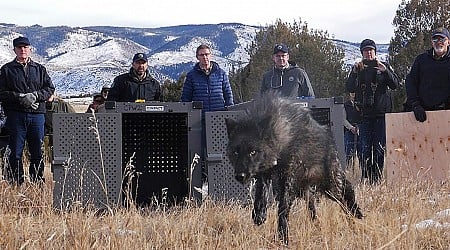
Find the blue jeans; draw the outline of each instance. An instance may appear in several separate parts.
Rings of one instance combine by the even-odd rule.
[[[362,179],[369,178],[370,183],[375,184],[379,182],[382,177],[382,174],[384,166],[384,156],[386,141],[386,133],[385,116],[379,117],[363,118],[363,120],[359,127],[360,131],[361,155],[361,160],[360,164],[362,172]]]
[[[43,114],[30,113],[13,111],[9,111],[7,115],[7,120],[6,125],[10,134],[9,141],[9,147],[11,151],[9,156],[8,179],[11,183],[21,185],[24,181],[24,172],[22,158],[23,151],[26,141],[28,146],[30,157],[29,175],[32,182],[44,181],[43,175],[44,169],[44,165],[42,157],[42,147],[44,135],[44,123],[45,119]]]
[[[347,166],[345,167],[348,167],[352,159],[355,161],[355,157],[357,157],[359,161],[361,160],[360,156],[361,152],[360,146],[359,137],[360,136],[356,135],[349,130],[345,128],[344,129],[344,141],[346,157],[346,162]]]

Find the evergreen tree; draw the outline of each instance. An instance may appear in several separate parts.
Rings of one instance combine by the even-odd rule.
[[[184,71],[176,82],[170,81],[172,80],[167,80],[163,83],[162,87],[163,99],[164,102],[179,102],[181,98],[181,96],[183,85],[184,82],[186,77],[186,73]]]
[[[431,34],[432,30],[438,27],[449,27],[450,21],[450,0],[413,0],[409,1],[403,0],[399,6],[393,21],[394,28],[394,36],[391,40],[389,51],[389,60],[396,73],[398,74],[399,78],[404,80],[409,72],[415,57],[431,47]],[[400,91],[395,91],[394,98],[394,110],[402,110],[402,105],[405,101],[406,97],[404,86],[398,90]]]
[[[232,84],[234,97],[236,103],[249,100],[255,97],[259,92],[260,84],[264,73],[273,67],[272,55],[274,45],[278,43],[285,43],[290,49],[290,60],[305,69],[311,81],[316,97],[320,98],[341,95],[344,93],[344,85],[347,74],[344,64],[344,53],[342,49],[336,46],[330,38],[327,32],[317,30],[309,29],[306,23],[299,21],[292,24],[287,23],[277,20],[275,24],[266,27],[257,33],[255,40],[248,49],[250,60],[248,64],[243,68],[237,70],[233,70],[230,74],[230,80]]]

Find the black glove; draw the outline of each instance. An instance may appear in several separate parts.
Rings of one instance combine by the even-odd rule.
[[[426,118],[426,113],[424,109],[421,105],[415,105],[413,108],[413,110],[416,120],[420,122],[424,122],[425,121],[427,117]]]
[[[19,95],[20,99],[19,100],[20,104],[27,108],[30,108],[32,104],[36,102],[37,98],[37,94],[34,92],[32,93],[22,93]]]

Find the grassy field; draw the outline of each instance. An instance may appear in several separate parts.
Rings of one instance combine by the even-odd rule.
[[[207,199],[200,205],[188,205],[167,209],[141,210],[137,209],[113,208],[107,213],[99,215],[95,209],[83,208],[75,208],[69,212],[60,212],[53,209],[52,202],[52,185],[50,171],[46,168],[46,183],[42,188],[28,183],[18,188],[13,188],[3,181],[0,184],[0,249],[272,249],[285,248],[275,239],[276,231],[276,211],[274,205],[270,208],[267,222],[261,226],[255,226],[251,219],[251,208],[232,203],[226,204],[214,202]],[[360,220],[347,217],[336,203],[322,198],[318,204],[318,219],[312,222],[308,217],[304,201],[299,200],[294,204],[290,218],[290,249],[450,249],[450,183],[441,184],[419,183],[413,180],[407,183],[383,183],[377,186],[356,184],[357,198],[366,217]]]
[[[58,211],[53,208],[53,184],[49,164],[47,164],[45,172],[47,182],[42,187],[27,183],[20,187],[12,187],[4,181],[0,181],[0,249],[244,249],[281,249],[286,248],[275,238],[277,225],[276,209],[274,205],[270,206],[267,223],[256,227],[251,220],[251,207],[231,202],[226,204],[215,202],[207,198],[201,205],[188,204],[167,209],[162,207],[150,210],[117,208],[111,208],[108,212],[100,214],[93,208],[74,207],[71,211]],[[358,183],[359,172],[347,174],[355,185],[357,200],[365,216],[361,221],[345,215],[337,204],[322,198],[317,205],[318,219],[312,222],[309,218],[304,201],[298,200],[292,208],[289,221],[290,249],[450,249],[450,180],[445,183],[419,182],[413,179],[400,183],[390,180],[377,186],[371,186]],[[84,113],[84,106],[78,109]]]

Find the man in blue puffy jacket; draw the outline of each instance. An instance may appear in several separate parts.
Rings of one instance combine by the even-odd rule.
[[[192,70],[187,73],[183,88],[181,98],[181,102],[201,101],[203,104],[203,112],[225,110],[227,106],[234,105],[232,91],[228,76],[224,70],[220,68],[218,64],[211,60],[212,56],[210,46],[203,44],[196,49],[196,57],[198,61]]]
[[[31,181],[37,183],[42,183],[44,180],[43,174],[44,170],[44,166],[41,149],[44,137],[44,127],[46,108],[45,102],[53,95],[55,88],[44,66],[30,59],[31,49],[29,40],[25,37],[19,37],[13,40],[13,45],[16,56],[14,60],[4,65],[0,71],[0,100],[7,114],[6,126],[10,135],[9,140],[9,145],[11,152],[9,158],[8,179],[12,184],[21,185],[24,181],[24,173],[22,159],[23,150],[25,145],[25,140],[27,142],[30,154],[30,160],[29,173]]]
[[[198,60],[193,69],[187,73],[182,92],[181,101],[184,102],[201,101],[203,105],[202,113],[210,111],[221,111],[226,110],[226,107],[234,104],[231,86],[227,75],[225,71],[219,67],[217,63],[211,60],[212,56],[210,46],[203,44],[196,49],[196,57]],[[204,118],[202,114],[202,131],[201,146],[202,152],[199,153],[202,161],[203,179],[205,181],[207,173],[204,163],[206,152],[206,130]]]

